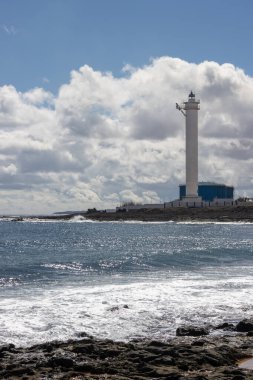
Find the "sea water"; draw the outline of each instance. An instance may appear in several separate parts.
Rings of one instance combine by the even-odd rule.
[[[236,322],[253,314],[253,225],[236,223],[183,223],[95,222],[74,218],[73,220],[56,222],[29,220],[15,222],[4,219],[0,221],[0,344],[11,343],[18,345],[30,345],[50,340],[76,338],[82,331],[98,337],[119,340],[129,340],[135,338],[167,339],[175,335],[176,328],[184,324],[205,325],[216,325],[223,322]]]

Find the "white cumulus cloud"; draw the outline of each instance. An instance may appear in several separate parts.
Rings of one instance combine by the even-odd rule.
[[[31,89],[23,94],[10,85],[0,86],[0,184],[2,213],[32,212],[37,213],[71,209],[110,208],[124,201],[152,203],[169,200],[178,197],[178,184],[185,181],[185,144],[184,117],[175,109],[175,104],[186,100],[192,89],[200,99],[199,126],[199,179],[235,185],[237,194],[253,196],[251,171],[253,158],[253,79],[231,64],[221,64],[207,61],[197,64],[170,57],[162,57],[153,60],[143,68],[126,65],[121,78],[95,70],[87,65],[71,72],[69,83],[62,84],[56,97],[42,88]]]

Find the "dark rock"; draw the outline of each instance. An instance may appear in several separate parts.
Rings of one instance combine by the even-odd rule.
[[[85,332],[80,332],[78,335],[78,337],[85,338],[93,340],[94,338],[89,334]]]
[[[15,345],[13,344],[9,344],[5,345],[1,345],[0,348],[0,353],[3,352],[8,351],[12,351],[15,347]]]
[[[108,349],[104,351],[103,354],[103,358],[115,357],[119,355],[120,355],[120,351],[117,349]]]
[[[108,311],[115,312],[115,311],[119,311],[121,309],[129,309],[129,307],[126,303],[125,305],[121,306],[123,305],[119,306],[114,306],[109,308]]]
[[[237,324],[235,329],[237,330],[235,331],[242,332],[246,332],[253,331],[253,318],[249,319],[245,319],[241,321]]]
[[[155,354],[150,353],[146,353],[144,357],[143,355],[143,358],[146,363],[152,362],[152,363],[157,360],[158,360],[158,356]]]
[[[80,345],[76,345],[73,349],[72,351],[75,353],[85,353],[89,354],[93,352],[94,352],[94,345],[92,344],[82,344]]]
[[[191,343],[193,344],[190,344],[194,347],[195,346],[200,347],[204,346],[205,342],[204,340],[197,340]]]
[[[162,368],[156,368],[154,372],[153,373],[156,377],[160,378],[164,378],[174,380],[178,380],[182,379],[182,378],[179,372],[174,371],[170,368],[164,367],[160,367]]]
[[[32,370],[32,369],[25,367],[17,367],[19,368],[8,369],[8,370],[3,372],[4,376],[3,375],[4,380],[6,378],[13,378],[15,376],[19,378],[24,375],[29,374],[27,375],[32,375],[35,373]]]
[[[205,363],[212,365],[213,367],[217,367],[223,364],[221,359],[220,361],[219,358],[206,354],[207,355],[203,355],[199,360],[200,364],[207,364]]]
[[[225,323],[220,324],[214,328],[217,329],[222,329],[228,331],[232,331],[236,328],[235,327],[232,323],[230,323],[225,322]]]
[[[56,340],[49,343],[47,341],[46,343],[38,344],[34,345],[27,349],[32,352],[33,352],[37,350],[43,350],[47,351],[49,346],[49,352],[51,348],[55,349],[61,346],[62,344],[62,342]]]
[[[36,347],[38,348],[45,352],[49,353],[53,351],[55,348],[55,346],[51,343],[44,343],[46,344],[37,345],[31,348],[32,352]]]
[[[240,359],[249,357],[252,353],[252,338],[244,334],[238,334],[231,336],[212,336],[197,338],[186,335],[176,337],[167,342],[151,341],[136,339],[130,343],[116,342],[109,339],[98,339],[88,336],[84,333],[83,339],[71,340],[64,342],[50,342],[28,348],[16,348],[8,346],[2,347],[4,356],[0,359],[0,379],[9,380],[30,380],[49,379],[68,380],[72,379],[95,380],[107,379],[112,380],[153,380],[157,379],[176,380],[233,380],[253,380],[252,372],[238,368],[237,364]],[[190,332],[196,334],[195,327],[189,326]],[[204,329],[200,333],[202,334],[208,330]]]
[[[94,367],[93,365],[85,362],[81,362],[74,366],[75,371],[84,372],[92,372],[92,371]]]
[[[21,222],[25,220],[21,217],[19,217],[11,219],[12,222]]]
[[[167,349],[163,349],[162,347],[150,346],[148,346],[144,349],[147,351],[153,354],[159,355],[166,354],[164,353],[168,354],[171,352],[169,351],[168,353]]]
[[[74,362],[71,358],[61,357],[52,357],[47,363],[47,365],[54,368],[55,367],[71,368],[73,367],[75,363]]]
[[[229,368],[228,368],[224,370],[224,373],[231,376],[242,376],[244,375],[241,369]]]
[[[180,362],[178,365],[178,367],[180,370],[185,372],[189,370],[189,364],[186,362]]]
[[[181,327],[177,328],[176,333],[177,336],[191,336],[195,337],[200,336],[204,336],[209,334],[209,331],[205,328],[201,327],[187,326],[183,326],[185,327]]]
[[[119,310],[119,306],[116,306],[109,308],[109,311],[114,312],[114,311],[118,311]]]
[[[157,364],[167,366],[173,366],[175,364],[175,360],[173,358],[166,356],[162,356],[160,357],[156,357],[152,359],[154,360],[151,360],[152,364]],[[146,362],[147,361],[147,357],[145,357]]]
[[[152,340],[149,344],[148,342],[148,346],[161,347],[167,347],[168,345],[169,344],[159,341],[154,341]]]

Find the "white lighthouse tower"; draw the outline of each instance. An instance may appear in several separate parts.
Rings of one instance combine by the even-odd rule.
[[[176,102],[176,108],[182,112],[185,117],[186,123],[186,195],[184,199],[185,202],[197,202],[201,201],[201,197],[198,196],[198,112],[200,108],[199,105],[200,101],[195,99],[195,94],[191,91],[188,98],[188,101],[184,102],[182,106],[179,106]]]

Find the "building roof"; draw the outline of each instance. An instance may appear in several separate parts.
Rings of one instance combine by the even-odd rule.
[[[198,182],[198,186],[221,186],[232,187],[234,186],[229,186],[224,184],[224,183],[208,182],[200,181],[202,182]],[[179,184],[179,186],[187,186],[184,184]]]

